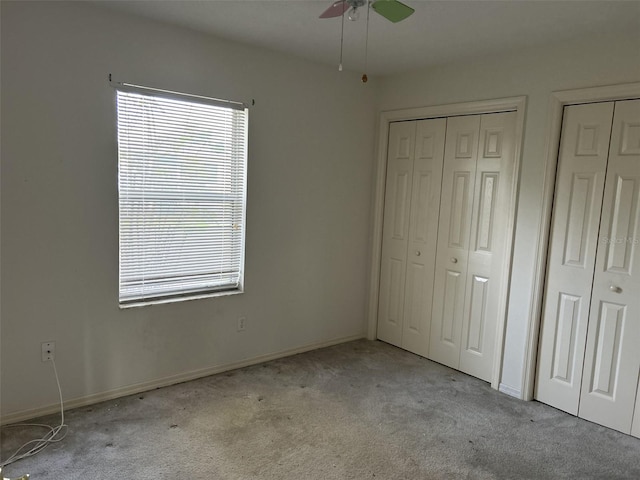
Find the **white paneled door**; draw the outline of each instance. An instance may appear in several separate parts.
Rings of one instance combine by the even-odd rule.
[[[506,251],[509,226],[509,209],[515,182],[515,112],[463,116],[407,122],[391,123],[389,132],[378,321],[378,338],[487,381],[492,380],[498,321],[504,314],[510,253]]]
[[[640,377],[639,375],[637,393],[633,419],[631,433],[634,436],[640,438]]]
[[[424,356],[428,354],[433,285],[433,270],[435,261],[437,232],[432,225],[437,225],[440,201],[442,166],[446,119],[433,119],[414,122],[398,122],[390,124],[385,201],[379,307],[378,338],[387,342]]]
[[[536,398],[568,412],[620,431],[638,436],[638,383],[640,368],[640,172],[640,100],[565,107],[565,111],[546,289]]]
[[[453,368],[459,369],[459,362],[464,310],[466,279],[475,183],[479,132],[481,116],[463,116],[448,118],[443,175],[442,181],[443,191],[438,232],[437,256],[435,272],[435,284],[430,351],[430,358]]]
[[[506,251],[508,224],[508,210],[513,186],[515,139],[515,111],[477,116],[452,117],[448,119],[443,176],[443,192],[438,230],[438,250],[436,262],[431,341],[429,358],[487,381],[491,381],[495,355],[498,318],[504,315],[507,284],[506,272],[510,256]]]
[[[401,346],[402,340],[407,254],[409,227],[411,193],[415,143],[415,125],[407,121],[390,124],[388,152],[387,177],[385,200],[382,253],[379,304],[378,337],[396,346]]]
[[[539,359],[536,397],[540,400],[575,416],[578,410],[584,353],[601,210],[602,198],[609,146],[611,124],[613,113],[613,102],[567,107],[564,113],[558,172],[554,205],[541,338],[541,350]]]
[[[408,262],[405,291],[405,309],[401,347],[423,356],[428,356],[433,291],[434,287],[434,268],[436,257],[437,230],[432,227],[438,223],[441,189],[442,165],[446,122],[444,118],[416,122],[416,139],[409,235]]]
[[[515,176],[515,111],[482,116],[476,170],[472,219],[468,258],[459,369],[464,372],[490,382],[495,356],[498,318],[504,317],[508,282],[507,276],[509,261],[507,250],[507,233],[509,229],[509,207]]]
[[[603,425],[629,433],[636,401],[636,394],[640,369],[640,143],[640,100],[616,102],[611,137],[611,144],[605,186],[592,296],[579,412],[579,416]]]

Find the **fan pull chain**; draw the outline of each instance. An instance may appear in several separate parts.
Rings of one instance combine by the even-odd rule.
[[[341,31],[340,52],[340,59],[338,69],[341,73],[343,69],[343,63],[342,65],[343,57],[343,51],[344,31],[344,14],[340,17],[342,18],[341,23]]]
[[[368,49],[369,27],[369,23],[370,11],[371,7],[367,1],[367,6],[366,27],[365,50],[364,72],[361,79],[362,82],[365,83],[369,80],[366,73],[368,69]]]

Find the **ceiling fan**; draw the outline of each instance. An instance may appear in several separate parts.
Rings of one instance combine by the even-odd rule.
[[[320,15],[320,19],[342,17],[342,26],[340,48],[340,61],[338,69],[342,72],[342,63],[344,32],[344,23],[345,13],[348,12],[348,18],[353,21],[357,20],[359,16],[359,9],[366,5],[388,20],[394,23],[400,22],[414,13],[414,9],[397,0],[336,0]],[[367,68],[368,35],[369,23],[369,9],[367,9],[366,20],[367,31],[366,36],[365,51],[365,73]],[[362,82],[366,83],[368,79],[366,73],[362,74]]]
[[[373,10],[390,21],[396,23],[405,19],[414,13],[414,9],[396,0],[337,0],[326,10],[321,14],[319,18],[331,18],[341,16],[350,9],[349,16],[349,20],[356,20],[359,13],[358,9],[368,3]]]

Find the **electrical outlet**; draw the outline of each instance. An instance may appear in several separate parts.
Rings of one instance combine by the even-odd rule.
[[[240,332],[245,330],[246,328],[246,317],[242,316],[243,317],[239,317],[237,321],[237,331]]]
[[[55,342],[51,341],[49,342],[43,342],[41,345],[42,362],[51,361],[49,360],[54,360],[55,356]]]

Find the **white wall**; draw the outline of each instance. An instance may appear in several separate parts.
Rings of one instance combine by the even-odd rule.
[[[57,397],[50,364],[40,362],[40,342],[55,340],[56,358],[65,398],[75,399],[312,344],[365,335],[371,178],[375,123],[373,93],[375,82],[362,86],[358,75],[219,40],[201,34],[119,14],[82,3],[2,2],[2,138],[1,337],[2,415],[6,417],[54,405]],[[246,294],[124,310],[118,308],[118,252],[117,165],[114,94],[106,79],[109,72],[120,80],[205,95],[256,102],[250,112],[246,273]],[[247,315],[247,331],[236,333],[236,318]]]
[[[534,272],[534,262],[541,212],[543,181],[543,168],[548,102],[553,91],[630,82],[640,80],[640,29],[636,32],[576,39],[571,42],[507,54],[468,60],[412,73],[391,76],[380,80],[378,87],[378,109],[383,111],[422,106],[428,106],[522,95],[528,96],[525,126],[512,279],[503,362],[502,384],[513,393],[522,392],[527,329],[530,321],[529,313]]]

